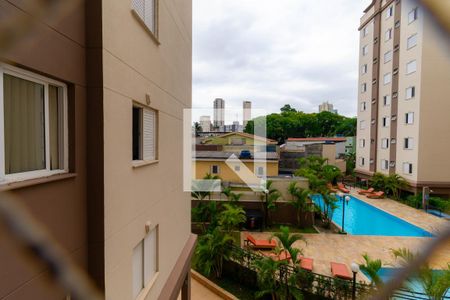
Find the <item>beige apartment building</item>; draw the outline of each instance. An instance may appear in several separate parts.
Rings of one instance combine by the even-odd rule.
[[[448,151],[450,144],[450,100],[450,63],[448,52],[438,32],[423,8],[417,6],[417,2],[409,0],[374,0],[366,9],[360,21],[360,39],[357,140],[356,153],[356,173],[361,177],[368,177],[377,172],[385,174],[399,174],[409,182],[412,190],[420,190],[424,186],[431,187],[436,194],[450,194],[450,158]]]
[[[89,275],[105,299],[190,299],[190,263],[196,240],[190,229],[190,194],[183,191],[182,174],[183,109],[191,107],[192,64],[192,2],[188,0],[87,0],[48,2],[0,0],[0,21],[6,30],[25,29],[25,35],[19,30],[10,45],[0,45],[0,191],[7,191],[30,211],[76,264]],[[52,279],[55,271],[43,264],[34,264],[19,254],[20,247],[0,224],[2,239],[0,251],[0,299],[70,299],[71,295]]]

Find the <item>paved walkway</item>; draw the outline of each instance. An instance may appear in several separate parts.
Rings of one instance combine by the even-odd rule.
[[[331,276],[330,265],[330,261],[344,263],[349,267],[352,262],[363,263],[362,254],[367,253],[374,259],[381,259],[385,267],[392,267],[396,265],[390,249],[404,248],[405,247],[414,252],[420,252],[424,245],[432,238],[412,237],[366,236],[356,235],[343,235],[327,233],[321,233],[319,234],[303,234],[306,240],[306,244],[300,241],[295,244],[296,247],[303,249],[303,253],[305,257],[309,257],[314,259],[314,272],[326,275]],[[416,209],[410,207],[390,199],[369,199],[363,196],[357,195],[354,189],[351,194],[364,201],[417,226],[436,234],[446,226],[450,226],[450,222]],[[450,241],[435,252],[429,263],[432,268],[440,269],[445,268],[450,261]],[[251,232],[258,239],[269,239],[272,233],[263,233]],[[360,272],[356,280],[366,280],[365,276]],[[244,240],[245,234],[242,234],[240,239]]]
[[[200,283],[195,279],[191,277],[191,299],[196,300],[221,300],[224,299],[220,297],[211,291]]]

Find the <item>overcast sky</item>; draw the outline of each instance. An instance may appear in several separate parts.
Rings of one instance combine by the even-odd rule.
[[[251,100],[253,108],[259,108],[271,112],[277,112],[285,103],[305,112],[317,112],[319,104],[325,101],[332,102],[339,113],[348,116],[356,116],[359,36],[357,29],[364,9],[370,4],[370,0],[212,0],[193,0],[193,107],[209,109],[194,114],[194,121],[201,114],[212,114],[212,102],[217,97],[224,98],[227,108],[235,108],[240,112],[243,100]],[[229,124],[236,116],[235,112],[226,120]],[[238,119],[242,122],[239,114]]]

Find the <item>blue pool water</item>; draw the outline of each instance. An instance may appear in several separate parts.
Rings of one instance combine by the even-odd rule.
[[[404,296],[409,294],[410,297],[415,298],[416,295],[417,299],[427,299],[425,295],[420,295],[424,294],[424,290],[419,280],[413,279],[414,280],[410,280],[405,283],[405,288],[412,292],[407,292],[403,291],[401,292]],[[386,282],[390,280],[396,276],[396,271],[397,273],[399,269],[393,268],[381,268],[378,272],[378,274],[383,282]],[[444,295],[445,299],[450,299],[450,288]],[[433,270],[433,274],[437,274],[443,271],[437,270]],[[393,299],[397,299],[395,296]],[[415,295],[414,294],[414,293],[419,293]],[[371,278],[367,276],[369,279]],[[421,298],[424,297],[426,298]]]
[[[354,235],[366,235],[389,236],[401,236],[424,237],[431,237],[432,234],[422,229],[383,211],[356,198],[350,195],[351,199],[345,207],[345,215],[344,230],[348,233]],[[342,206],[343,204],[341,200],[336,203],[338,206],[334,212],[332,219],[335,224],[342,227],[342,215],[343,211]],[[313,195],[312,199],[316,205],[318,205],[323,211],[323,200],[321,195]]]

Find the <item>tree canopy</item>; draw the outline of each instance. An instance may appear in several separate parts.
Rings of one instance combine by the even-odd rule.
[[[266,124],[266,134],[268,138],[276,140],[281,143],[285,141],[289,137],[330,137],[338,135],[343,136],[356,136],[356,118],[350,118],[329,112],[313,113],[306,113],[297,111],[288,104],[281,107],[281,113],[273,113],[266,116],[257,117],[248,122],[244,132],[254,134],[254,130],[255,126],[264,126],[264,121]]]

